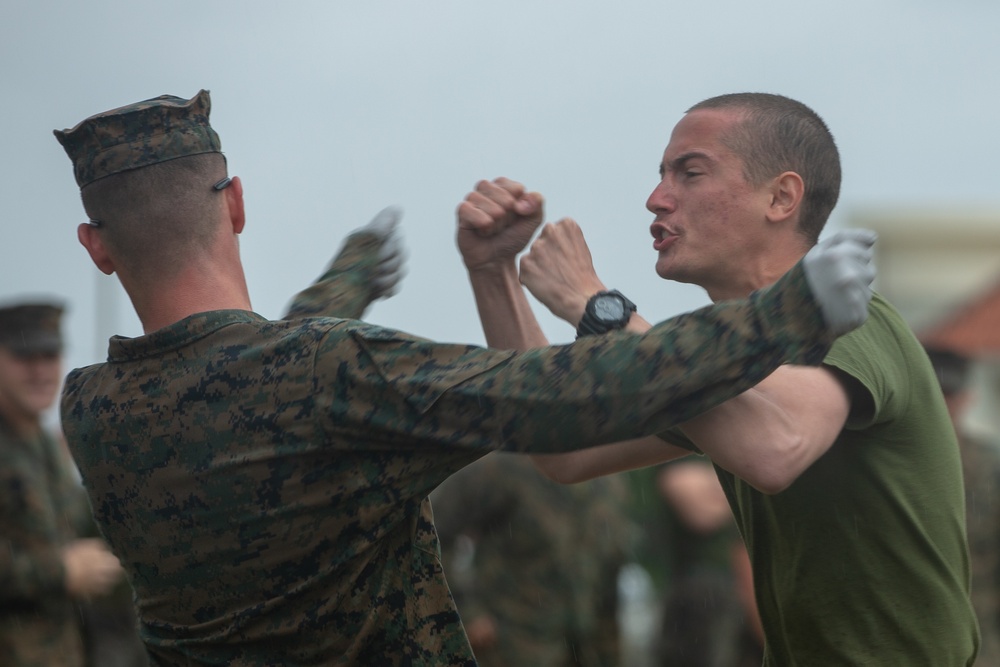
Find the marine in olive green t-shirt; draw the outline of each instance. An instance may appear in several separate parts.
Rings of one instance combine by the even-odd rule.
[[[934,374],[922,348],[895,310],[875,294],[867,323],[837,341],[824,362],[857,382],[870,402],[868,410],[855,411],[846,428],[828,451],[783,492],[765,496],[725,470],[717,469],[735,512],[752,559],[757,599],[767,640],[766,666],[953,667],[971,665],[979,639],[969,595],[969,561],[966,542],[962,470],[954,432]]]

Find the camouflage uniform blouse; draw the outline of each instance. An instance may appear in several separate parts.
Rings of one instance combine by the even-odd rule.
[[[72,667],[85,664],[79,610],[65,589],[65,574],[61,554],[62,548],[75,537],[78,528],[88,517],[86,498],[76,481],[69,459],[54,439],[44,433],[32,439],[16,436],[0,420],[0,521],[2,525],[0,556],[0,665],[7,667]]]
[[[776,285],[747,301],[718,304],[661,324],[642,336],[621,333],[520,353],[433,342],[358,321],[329,318],[270,321],[246,310],[199,313],[141,338],[112,338],[108,362],[74,371],[67,378],[62,403],[63,423],[104,535],[128,571],[136,592],[143,636],[155,665],[470,665],[475,664],[443,575],[427,494],[447,476],[491,450],[556,452],[662,431],[754,385],[782,362],[819,363],[831,343],[799,265]]]

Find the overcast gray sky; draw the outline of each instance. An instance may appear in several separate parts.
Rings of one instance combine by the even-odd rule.
[[[481,343],[483,339],[454,239],[454,208],[478,179],[506,175],[545,194],[549,219],[574,216],[585,230],[604,281],[629,295],[648,319],[657,320],[708,302],[702,290],[656,279],[645,202],[671,129],[689,105],[715,94],[743,91],[776,92],[807,102],[827,120],[841,149],[846,179],[831,227],[843,226],[853,210],[897,206],[951,210],[1000,208],[1000,132],[996,129],[1000,97],[1000,4],[996,0],[791,2],[775,0],[674,3],[662,0],[476,2],[472,1],[262,2],[258,0],[160,3],[93,0],[85,3],[11,2],[0,7],[0,72],[4,158],[0,163],[0,301],[26,293],[57,296],[68,304],[69,367],[103,360],[107,334],[139,335],[142,330],[116,285],[117,307],[110,323],[95,323],[98,284],[116,282],[99,274],[75,239],[75,228],[84,218],[69,161],[51,134],[97,112],[162,94],[190,97],[203,87],[212,91],[212,117],[233,173],[244,181],[248,220],[241,244],[254,307],[265,316],[277,317],[291,295],[316,277],[348,233],[390,203],[402,206],[410,270],[399,295],[372,308],[367,319],[432,338]],[[543,313],[542,325],[555,343],[571,340],[573,330]]]

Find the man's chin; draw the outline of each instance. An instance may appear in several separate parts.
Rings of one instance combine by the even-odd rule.
[[[56,401],[56,396],[49,393],[44,394],[46,395],[34,396],[27,401],[26,409],[30,412],[36,414],[40,414],[48,410],[53,407]]]
[[[670,262],[661,256],[655,264],[655,271],[659,277],[668,280],[672,279],[670,273]]]
[[[675,264],[661,263],[656,264],[656,272],[659,277],[673,282],[703,286],[696,275],[679,267]]]
[[[663,279],[679,282],[688,282],[683,278],[683,273],[675,263],[662,257],[655,265],[655,270],[658,276]]]

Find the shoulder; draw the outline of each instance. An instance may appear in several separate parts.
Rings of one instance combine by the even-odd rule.
[[[892,359],[919,349],[919,345],[908,326],[894,307],[876,293],[871,302],[868,319],[861,327],[839,338],[834,344],[824,360],[824,364],[838,367],[847,372],[862,371],[871,365],[887,358]]]
[[[864,422],[877,419],[889,404],[908,405],[910,392],[914,385],[927,385],[929,368],[923,349],[910,328],[895,308],[877,293],[872,300],[868,318],[864,325],[838,339],[823,362],[824,366],[835,371],[851,393],[854,406],[852,421],[860,419]],[[859,407],[865,408],[858,412]]]
[[[108,364],[103,363],[74,369],[68,373],[64,381],[60,402],[62,412],[61,417],[65,421],[69,415],[68,411],[72,409],[72,405],[78,402],[85,386],[94,378],[101,374]]]

